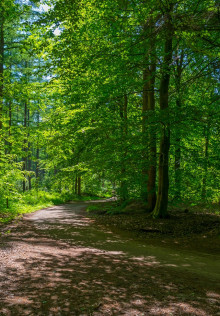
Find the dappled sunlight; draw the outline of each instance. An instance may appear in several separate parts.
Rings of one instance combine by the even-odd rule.
[[[219,306],[220,308],[220,293],[211,292],[207,292],[206,294],[207,296],[207,300],[210,304],[214,304],[215,306],[215,304]]]
[[[94,226],[93,222],[78,213],[83,204],[79,204],[75,214],[72,209],[72,218],[69,224],[69,205],[62,207],[62,212],[59,206],[57,214],[39,211],[18,226],[5,241],[0,251],[1,262],[0,267],[0,315],[104,315],[185,315],[212,316],[217,307],[217,295],[216,290],[209,278],[204,275],[203,279],[193,270],[184,269],[180,254],[175,254],[170,250],[172,255],[166,254],[152,246],[143,245],[127,236],[113,233]],[[194,257],[190,255],[186,257],[186,261]],[[77,222],[86,224],[79,226]],[[61,212],[64,213],[60,220]],[[57,211],[54,207],[53,213]]]
[[[193,315],[198,316],[207,316],[211,314],[208,314],[203,310],[197,307],[195,308],[191,305],[193,304],[190,304],[183,302],[181,303],[174,303],[173,305],[176,310],[176,311],[180,311],[178,312],[182,314],[184,313]]]

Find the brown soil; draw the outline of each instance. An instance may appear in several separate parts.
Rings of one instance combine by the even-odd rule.
[[[219,286],[220,277],[218,269],[219,265],[219,256],[215,254],[171,247],[153,238],[144,239],[134,235],[130,232],[122,232],[116,228],[111,229],[87,216],[84,210],[87,204],[82,202],[63,205],[46,209],[24,217],[22,221],[10,227],[11,233],[2,237],[0,245],[0,315],[22,316],[27,315],[130,315],[190,315],[207,316],[220,315],[219,310],[220,295]]]
[[[112,229],[127,231],[137,238],[148,240],[152,240],[172,247],[179,246],[196,251],[200,251],[212,254],[220,253],[220,223],[219,206],[215,205],[211,211],[206,207],[198,206],[194,206],[187,209],[185,205],[180,205],[177,207],[169,207],[169,218],[165,219],[153,219],[150,213],[146,213],[145,207],[143,203],[136,201],[129,204],[121,211],[119,213],[111,214],[118,202],[113,201],[110,199],[101,204],[98,202],[93,203],[96,209],[88,213],[91,218],[95,219],[96,223],[103,225]]]

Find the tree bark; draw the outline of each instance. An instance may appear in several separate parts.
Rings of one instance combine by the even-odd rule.
[[[142,159],[143,163],[142,172],[142,183],[141,196],[144,201],[147,202],[148,196],[148,188],[147,190],[148,182],[148,158],[149,160],[148,153],[148,136],[146,123],[147,121],[148,102],[149,102],[148,96],[150,88],[149,89],[150,74],[149,67],[147,64],[143,72],[143,93],[142,114],[142,128],[143,146],[143,150]],[[149,56],[145,57],[145,62],[149,64],[148,57]]]
[[[78,196],[81,196],[81,178],[79,175],[78,180]]]
[[[202,181],[202,188],[201,197],[202,199],[206,199],[207,195],[207,191],[206,187],[207,181],[208,163],[209,155],[208,148],[209,150],[209,141],[210,125],[208,122],[207,125],[205,128],[205,146],[204,159],[205,157],[204,164],[204,175]]]
[[[9,153],[11,153],[11,148],[12,144],[10,139],[11,135],[12,119],[12,103],[10,99],[9,104],[9,123],[8,128],[9,144]]]
[[[159,174],[158,185],[158,190],[156,204],[153,213],[153,218],[164,218],[168,217],[167,207],[168,207],[169,178],[169,171],[168,167],[169,159],[170,137],[169,114],[169,89],[170,75],[172,59],[172,45],[173,37],[172,24],[172,20],[171,15],[172,7],[169,7],[166,17],[166,26],[165,30],[166,32],[166,36],[164,48],[164,58],[162,66],[162,75],[160,85],[160,106],[161,114],[162,118],[166,118],[162,123],[163,126],[160,144],[159,164],[159,168],[158,170]]]
[[[175,176],[174,174],[175,182],[175,199],[180,199],[181,197],[181,132],[179,128],[176,128],[175,152],[175,160],[174,164]],[[176,125],[178,121],[179,112],[181,111],[182,102],[181,99],[181,80],[183,68],[183,61],[184,53],[182,49],[180,59],[179,61],[178,55],[178,51],[176,55],[176,59],[177,57],[176,65],[177,63],[175,80],[176,84],[176,89],[177,95],[176,102],[177,120]]]
[[[148,194],[147,201],[147,207],[148,211],[152,212],[154,209],[156,202],[156,135],[155,128],[151,123],[149,126],[149,137],[148,135],[149,143],[149,162],[148,175],[147,190]],[[150,69],[149,67],[150,73],[149,87],[148,100],[148,108],[147,110],[151,113],[150,114],[154,113],[155,109],[155,94],[154,90],[155,86],[156,61],[155,42],[155,38],[151,36],[150,47]]]
[[[75,181],[75,194],[77,194],[78,190],[78,178],[76,174]]]
[[[120,115],[122,122],[122,134],[121,132],[122,143],[123,151],[122,149],[123,155],[121,162],[121,177],[120,192],[121,200],[124,201],[128,199],[128,187],[126,177],[126,168],[127,144],[127,134],[128,130],[127,121],[127,113],[128,103],[128,99],[127,95],[124,95],[124,102],[120,104]]]
[[[31,145],[29,140],[30,136],[29,130],[30,124],[30,110],[28,109],[27,113],[28,119],[27,123],[28,127],[28,146],[27,151],[28,149],[27,164],[27,169],[30,173],[31,169],[31,153],[30,155]],[[29,173],[28,178],[28,189],[31,190],[32,188],[31,180],[31,176]]]
[[[27,137],[26,133],[27,121],[27,102],[25,102],[24,107],[24,124],[23,124],[25,131],[24,139],[23,156],[23,170],[24,174],[23,187],[23,194],[26,190],[26,179],[25,172],[27,169]]]
[[[40,153],[39,144],[39,133],[37,136],[37,142],[36,157],[36,188],[38,192],[39,186],[39,160]],[[39,127],[39,123],[40,119],[39,110],[37,112],[37,130]]]
[[[148,127],[146,126],[147,116],[152,116],[155,110],[155,95],[154,91],[155,85],[156,61],[155,43],[154,28],[151,20],[148,26],[150,30],[150,47],[146,48],[147,51],[145,59],[146,65],[143,74],[143,79],[144,83],[143,90],[142,121],[143,147],[144,145],[143,162],[144,164],[142,170],[143,179],[142,186],[142,197],[145,202],[147,202],[147,210],[151,212],[154,209],[156,201],[156,137],[155,128],[153,127],[151,121]],[[145,28],[146,31],[146,25]]]
[[[159,165],[158,170],[159,174],[158,185],[158,190],[156,203],[155,208],[153,212],[153,217],[156,218],[164,218],[168,217],[167,207],[168,205],[168,192],[169,188],[168,161],[169,157],[170,137],[170,131],[168,127],[164,127],[163,131],[163,135],[161,136],[160,147]]]
[[[3,121],[2,123],[3,115],[3,98],[4,76],[4,12],[3,8],[1,8],[0,13],[2,16],[1,15],[0,30],[0,142],[2,138],[1,132],[2,134],[2,127]]]
[[[10,139],[11,133],[12,115],[12,113],[11,100],[10,100],[7,105],[8,105],[8,125],[7,130],[8,134],[7,132],[8,139],[5,140],[5,153],[6,155],[11,153],[11,143]]]

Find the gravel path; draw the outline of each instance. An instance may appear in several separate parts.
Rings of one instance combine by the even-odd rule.
[[[157,245],[135,239],[132,235],[114,232],[101,226],[97,226],[92,219],[88,218],[84,211],[87,202],[81,202],[52,207],[26,216],[19,224],[11,228],[11,233],[0,241],[0,315],[13,315],[17,316],[32,315],[130,315],[188,315],[209,316],[220,315],[219,266],[219,256],[215,255],[174,250]]]

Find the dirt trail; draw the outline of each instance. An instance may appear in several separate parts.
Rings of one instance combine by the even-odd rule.
[[[129,233],[112,232],[103,227],[95,225],[92,219],[87,217],[83,210],[86,206],[86,202],[61,205],[39,211],[27,216],[18,225],[14,227],[9,235],[1,240],[0,247],[0,315],[14,315],[18,316],[31,315],[145,315],[188,315],[209,316],[220,315],[220,291],[219,256],[196,252],[166,248],[152,243],[137,240]]]

